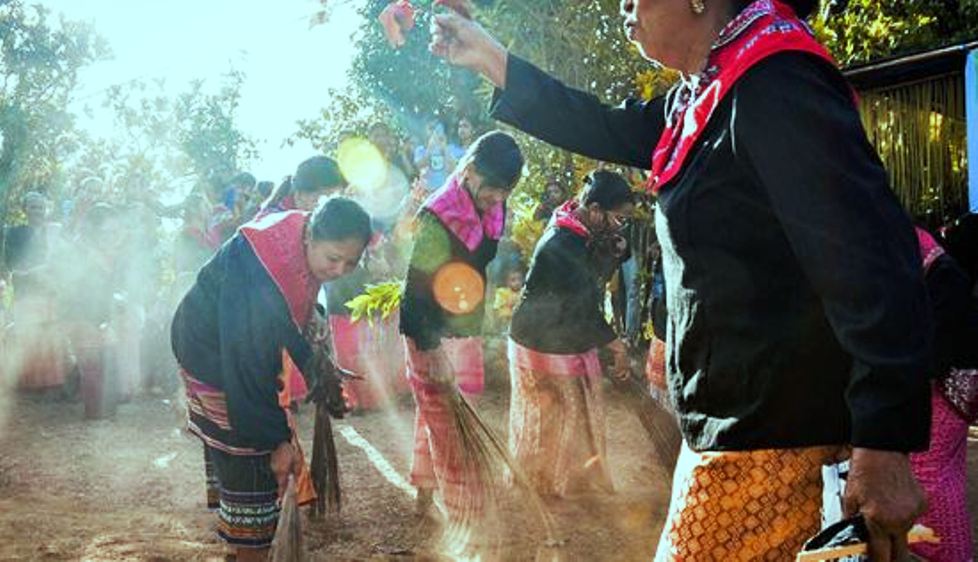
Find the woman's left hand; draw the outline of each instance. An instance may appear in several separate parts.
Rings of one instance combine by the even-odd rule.
[[[858,513],[864,517],[869,533],[869,558],[875,562],[899,562],[908,556],[907,535],[914,521],[926,508],[925,497],[911,470],[908,454],[900,452],[876,450],[857,447],[853,449],[844,500],[844,510],[847,517]]]

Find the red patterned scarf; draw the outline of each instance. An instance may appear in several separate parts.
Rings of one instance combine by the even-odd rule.
[[[475,251],[486,237],[492,240],[499,240],[503,233],[505,222],[505,205],[500,204],[480,215],[477,210],[471,195],[462,185],[458,175],[453,175],[445,185],[429,197],[422,207],[437,216],[444,226],[454,234],[466,247],[469,251]]]
[[[304,234],[310,213],[298,211],[286,211],[265,216],[241,227],[240,232],[249,242],[262,265],[269,274],[287,303],[292,318],[300,331],[306,326],[312,306],[320,285],[309,270],[305,253]]]
[[[735,17],[721,32],[709,56],[705,70],[685,84],[670,93],[671,99],[665,128],[653,153],[651,171],[648,187],[655,193],[676,177],[719,104],[744,74],[757,63],[770,56],[785,51],[797,51],[809,53],[835,64],[830,54],[814,37],[806,24],[796,16],[792,8],[776,0],[756,0]]]
[[[579,203],[573,199],[564,203],[555,210],[549,226],[566,229],[586,239],[590,239],[590,232],[577,215],[576,212],[579,207]]]

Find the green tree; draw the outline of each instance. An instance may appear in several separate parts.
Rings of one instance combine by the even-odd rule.
[[[866,62],[891,55],[934,48],[960,41],[978,38],[978,0],[823,0],[822,8],[812,21],[816,32],[840,63],[844,65]]]
[[[240,101],[240,90],[244,77],[240,71],[232,70],[224,78],[225,82],[218,93],[208,95],[203,92],[204,82],[200,80],[193,82],[189,91],[179,96],[175,105],[176,136],[180,147],[192,163],[194,172],[201,178],[211,183],[220,183],[226,181],[244,164],[257,156],[254,140],[242,132],[234,121]]]
[[[172,192],[176,188],[197,185],[220,187],[241,167],[255,156],[255,142],[237,127],[235,117],[243,78],[240,73],[230,72],[216,93],[207,94],[204,81],[193,81],[186,92],[167,96],[165,80],[135,81],[111,87],[107,92],[102,106],[111,113],[115,127],[112,138],[81,137],[82,151],[71,167],[67,183],[80,192],[75,195],[85,199],[121,200],[155,199],[158,194]]]
[[[87,24],[63,20],[52,22],[47,10],[40,6],[29,6],[20,0],[0,0],[0,138],[0,218],[5,218],[11,200],[28,186],[49,182],[60,172],[60,163],[77,145],[77,137],[73,130],[74,119],[65,109],[76,86],[78,69],[108,54],[108,48]]]

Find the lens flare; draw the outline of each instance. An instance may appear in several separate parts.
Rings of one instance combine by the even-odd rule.
[[[472,267],[460,262],[451,262],[440,268],[436,273],[433,280],[433,296],[437,303],[445,310],[453,314],[469,314],[483,301],[485,288],[482,276]]]
[[[353,137],[345,140],[340,143],[337,153],[338,164],[343,175],[350,184],[366,191],[376,190],[385,184],[387,180],[388,166],[386,160],[378,148],[366,139]]]
[[[415,235],[414,242],[414,252],[412,256],[412,266],[427,274],[432,275],[451,258],[451,241],[448,233],[444,228],[436,227],[430,227],[420,224],[414,231]]]

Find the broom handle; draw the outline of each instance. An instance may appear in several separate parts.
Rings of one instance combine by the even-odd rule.
[[[862,542],[856,544],[825,548],[817,550],[804,552],[799,553],[796,558],[796,562],[813,562],[836,559],[844,557],[865,554],[867,553],[868,548],[866,543]],[[939,543],[940,539],[935,534],[932,529],[921,525],[915,525],[907,534],[908,545],[922,542],[931,543]]]

